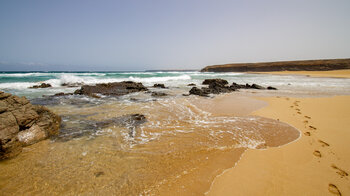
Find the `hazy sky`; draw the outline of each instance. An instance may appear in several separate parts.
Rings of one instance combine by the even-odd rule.
[[[59,0],[55,1],[41,0],[0,0],[0,70],[129,70],[162,69],[198,69],[207,65],[228,63],[333,58],[350,58],[350,0],[343,0],[293,0],[289,1],[279,0],[274,1],[262,0],[251,1],[247,0],[238,1],[210,0],[109,0]]]

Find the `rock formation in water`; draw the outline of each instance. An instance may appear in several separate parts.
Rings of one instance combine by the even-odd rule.
[[[232,85],[228,86],[228,81],[221,79],[205,79],[202,84],[204,85],[208,85],[208,87],[204,87],[200,88],[194,87],[189,91],[189,94],[197,95],[202,96],[207,96],[210,94],[214,94],[227,93],[238,90],[239,89],[260,89],[277,90],[277,88],[269,86],[268,88],[255,84],[250,85],[248,84],[242,85],[244,84],[238,84],[233,82]]]
[[[149,90],[141,83],[138,83],[130,81],[122,81],[124,82],[104,83],[97,84],[93,86],[89,85],[84,85],[79,89],[74,92],[74,94],[85,95],[95,97],[97,93],[98,94],[113,96],[119,96],[124,95],[135,92],[145,91]]]
[[[168,88],[164,86],[166,85],[162,84],[154,84],[153,87],[158,88]]]
[[[31,87],[28,88],[47,88],[52,87],[52,85],[48,83],[42,83],[39,85],[35,85]]]
[[[346,69],[350,69],[350,59],[330,59],[326,60],[315,60],[293,61],[267,62],[259,63],[236,63],[232,64],[216,65],[208,66],[202,69],[201,72],[258,72],[281,71],[324,71],[333,70]]]
[[[60,117],[50,111],[50,110],[43,106],[33,105],[24,97],[19,97],[6,93],[0,91],[0,160],[1,160],[13,157],[17,155],[21,152],[23,146],[27,146],[38,142],[58,133],[61,121]]]

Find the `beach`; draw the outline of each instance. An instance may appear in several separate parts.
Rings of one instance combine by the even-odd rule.
[[[19,194],[49,194],[53,195],[68,194],[147,195],[202,195],[206,193],[210,195],[257,194],[267,195],[298,194],[306,190],[308,194],[329,193],[328,188],[333,192],[338,190],[344,195],[349,191],[346,187],[348,169],[345,162],[349,160],[346,141],[350,138],[345,126],[349,118],[349,78],[329,78],[306,77],[302,75],[283,75],[232,73],[164,72],[148,73],[144,72],[46,73],[3,73],[0,82],[1,90],[20,96],[25,95],[34,104],[44,105],[63,119],[58,135],[32,145],[23,147],[22,153],[16,157],[0,162],[0,188],[6,195]],[[122,84],[139,86],[140,91],[119,96],[84,93],[78,84],[84,83],[90,85],[107,82],[119,82],[128,80],[133,81]],[[208,78],[228,84],[219,91],[237,88],[225,93],[200,96],[187,94],[194,88],[192,83],[203,90],[220,85],[203,85],[202,81]],[[39,84],[44,81],[53,87],[35,89],[27,87]],[[266,90],[268,86],[277,87],[278,90]],[[163,83],[165,88],[157,87],[156,83]],[[252,83],[263,85],[253,87]]]
[[[346,195],[350,194],[349,178],[348,174],[350,170],[349,164],[350,158],[349,143],[350,137],[350,133],[348,129],[350,120],[350,96],[333,96],[331,97],[299,98],[300,97],[265,97],[257,99],[268,102],[268,106],[253,112],[254,115],[263,116],[285,122],[295,127],[303,133],[299,139],[281,147],[264,149],[265,150],[248,149],[243,155],[235,167],[227,170],[215,179],[207,195],[329,195]],[[344,75],[348,77],[348,71],[337,71],[335,75],[327,73],[329,78],[338,75]],[[305,74],[313,76],[326,75],[325,73],[302,72]]]
[[[349,78],[350,76],[350,70],[348,69],[343,69],[345,70],[340,70],[322,71],[287,71],[269,72],[251,72],[254,73],[263,74],[282,75],[303,75],[313,77],[325,77],[344,78]]]

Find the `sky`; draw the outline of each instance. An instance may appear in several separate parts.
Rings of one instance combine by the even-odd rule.
[[[156,69],[199,69],[209,65],[230,63],[317,59],[350,58],[350,0],[293,0],[289,1],[279,0],[274,1],[268,0],[230,0],[107,0],[0,0],[0,71],[130,71]]]

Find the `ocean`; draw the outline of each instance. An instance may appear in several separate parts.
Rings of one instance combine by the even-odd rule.
[[[78,88],[69,88],[60,86],[65,83],[82,83],[92,85],[92,84],[113,82],[128,81],[141,82],[147,86],[151,86],[156,83],[162,83],[171,88],[180,88],[187,92],[187,84],[192,83],[200,85],[203,80],[209,78],[220,78],[228,80],[230,83],[234,82],[243,84],[248,83],[256,83],[265,86],[273,86],[278,88],[280,92],[304,96],[313,96],[350,94],[350,80],[343,78],[326,78],[319,80],[318,78],[302,76],[287,76],[259,74],[237,73],[221,73],[199,72],[195,71],[187,72],[182,72],[4,72],[0,73],[0,90],[15,94],[21,96],[25,96],[30,99],[40,97],[43,95],[52,95],[56,93],[63,92],[67,93],[72,92]],[[54,87],[47,89],[29,89],[28,87],[42,83],[42,82],[49,83]]]
[[[71,195],[166,195],[173,194],[184,195],[203,194],[208,190],[214,178],[225,170],[234,166],[246,149],[261,149],[279,146],[292,142],[300,137],[300,132],[293,127],[277,120],[250,115],[251,112],[267,104],[252,97],[257,96],[301,96],[305,97],[343,95],[350,95],[350,79],[338,78],[317,78],[302,76],[289,76],[237,73],[166,72],[26,72],[4,73],[0,74],[0,90],[19,96],[25,96],[34,104],[43,104],[62,118],[60,135],[24,148],[23,152],[15,158],[0,162],[0,192],[12,195],[16,194]],[[139,92],[117,97],[102,96],[98,98],[75,95],[55,97],[49,96],[60,92],[71,93],[80,88],[61,86],[68,83],[92,84],[122,81],[142,82],[150,91],[165,92],[168,96],[154,97],[148,92]],[[192,87],[187,85],[193,83],[200,87],[203,80],[210,78],[220,78],[241,84],[249,83],[277,87],[278,91],[260,90],[246,90],[208,97],[184,96]],[[122,119],[126,116],[136,114],[145,116],[145,122],[137,126],[128,126],[122,123],[99,127],[97,122],[105,122],[111,119]],[[51,84],[52,88],[36,89],[27,88],[44,82]],[[167,89],[152,88],[155,83],[163,83]]]

